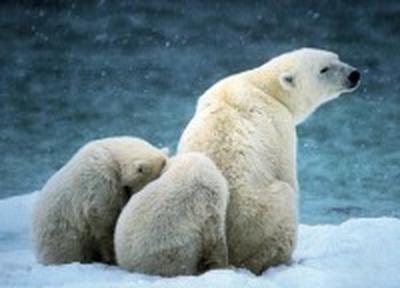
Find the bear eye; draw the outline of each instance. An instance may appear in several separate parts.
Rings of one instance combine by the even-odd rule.
[[[288,83],[293,84],[294,80],[292,76],[287,75],[287,76],[284,77],[284,80]]]
[[[320,72],[322,74],[326,73],[329,69],[329,67],[325,67],[321,69]]]
[[[136,169],[137,173],[142,174],[148,173],[147,172],[148,170],[145,164],[142,163],[138,165]]]

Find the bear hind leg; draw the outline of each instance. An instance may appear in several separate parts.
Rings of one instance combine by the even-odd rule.
[[[223,217],[219,217],[215,215],[216,216],[211,216],[206,220],[205,225],[202,232],[202,256],[199,265],[199,272],[201,273],[206,271],[210,269],[214,269],[223,268],[228,266],[228,251],[226,239],[225,225]]]
[[[263,217],[257,219],[265,229],[259,231],[259,239],[258,244],[251,249],[252,253],[241,260],[239,266],[247,268],[257,275],[260,274],[271,266],[287,263],[290,261],[295,245],[297,230],[297,206],[296,193],[292,186],[285,182],[281,181],[277,181],[267,187],[266,191],[260,191],[258,200],[260,205],[259,209],[263,210]]]

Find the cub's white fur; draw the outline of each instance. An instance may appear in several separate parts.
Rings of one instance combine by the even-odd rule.
[[[149,184],[142,190],[131,198],[118,219],[115,235],[115,244],[117,263],[125,269],[132,271],[165,276],[188,275],[200,273],[207,269],[228,266],[225,230],[225,219],[228,200],[229,195],[226,180],[212,161],[205,156],[198,153],[189,153],[172,159],[165,173],[158,179]]]
[[[115,261],[113,245],[113,236],[116,220],[131,194],[141,189],[145,184],[159,176],[166,162],[166,157],[162,152],[143,140],[129,137],[115,137],[90,142],[78,151],[69,162],[50,178],[43,188],[35,205],[33,215],[33,243],[37,258],[42,264],[56,264],[74,262],[88,262],[99,261],[110,263]]]

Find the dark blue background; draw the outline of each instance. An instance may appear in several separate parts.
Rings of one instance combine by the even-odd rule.
[[[2,1],[0,5],[0,147],[0,197],[28,193],[41,188],[47,179],[68,160],[81,145],[95,138],[117,135],[136,135],[147,139],[156,145],[175,148],[181,132],[193,113],[197,97],[220,78],[262,64],[270,58],[283,52],[305,46],[324,48],[338,53],[343,60],[359,68],[363,75],[363,83],[358,91],[344,96],[320,109],[298,129],[299,139],[298,171],[301,188],[301,221],[306,223],[339,222],[351,217],[370,216],[400,216],[400,92],[400,1],[393,1],[184,1]]]

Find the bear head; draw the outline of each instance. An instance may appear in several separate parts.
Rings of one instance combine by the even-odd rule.
[[[350,92],[354,90],[358,87],[360,80],[360,74],[357,69],[339,60],[337,55],[328,51],[310,48],[304,48],[283,54],[273,59],[260,68],[269,72],[268,78],[271,78],[271,73],[275,85],[273,91],[267,91],[274,97],[286,106],[293,115],[296,123],[300,123],[317,108],[322,104],[333,99],[346,92]]]

